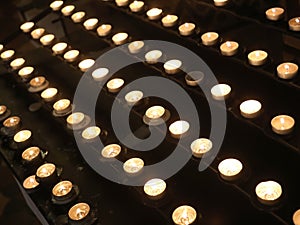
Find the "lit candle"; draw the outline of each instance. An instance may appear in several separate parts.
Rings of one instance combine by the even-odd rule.
[[[216,100],[222,100],[227,99],[231,92],[231,87],[229,85],[225,84],[218,84],[214,86],[213,86],[211,90],[212,97]]]
[[[142,159],[138,158],[133,158],[129,159],[123,164],[123,168],[126,173],[131,174],[136,174],[141,171],[144,166],[144,161]]]
[[[34,68],[30,66],[26,66],[19,70],[18,75],[23,78],[25,79],[27,78],[33,73],[34,69]]]
[[[95,126],[91,126],[87,128],[82,132],[82,137],[86,140],[91,140],[95,138],[100,135],[101,131],[101,129],[99,127]]]
[[[216,44],[218,42],[219,34],[215,32],[206,32],[208,33],[204,33],[201,37],[202,43],[207,46],[211,46]]]
[[[71,193],[73,186],[72,182],[65,180],[63,181],[62,181],[58,183],[53,187],[52,192],[53,196],[60,198],[58,197],[64,197]]]
[[[129,92],[125,95],[125,99],[128,105],[133,105],[138,103],[143,97],[143,92],[138,90],[133,91]]]
[[[123,32],[122,33],[118,33],[113,36],[112,39],[112,41],[116,44],[114,45],[119,45],[123,44],[127,41],[128,37],[128,34]]]
[[[221,45],[220,48],[222,55],[226,56],[230,56],[234,55],[238,52],[239,44],[237,42],[233,41],[227,41]]]
[[[72,126],[77,125],[84,121],[85,117],[86,116],[82,113],[80,112],[76,112],[74,113],[73,113],[67,117],[66,122],[67,120],[68,125]]]
[[[0,53],[3,49],[4,47],[1,43],[0,46]]]
[[[181,120],[179,120],[174,122],[169,126],[169,130],[172,136],[172,137],[176,138],[180,138],[181,137],[185,134],[186,134],[190,127],[189,123],[187,121]]]
[[[30,162],[36,159],[37,159],[37,158],[40,154],[40,148],[36,147],[31,147],[27,148],[27,149],[23,151],[22,155],[22,159],[26,161],[26,162]]]
[[[180,25],[178,29],[179,29],[179,33],[183,36],[188,36],[194,33],[194,32],[196,25],[193,23],[183,23],[185,24]]]
[[[4,119],[3,125],[4,127],[9,128],[15,128],[19,126],[21,121],[20,117],[16,116],[11,116],[13,117],[10,117],[5,120]]]
[[[10,64],[10,65],[13,70],[17,70],[17,69],[21,68],[21,66],[25,63],[25,59],[23,58],[17,58],[13,60]]]
[[[102,149],[101,154],[104,158],[114,158],[120,154],[121,150],[121,146],[117,144],[110,144],[106,146]]]
[[[220,176],[225,180],[231,181],[238,178],[238,176],[242,170],[243,169],[243,165],[242,164],[239,160],[233,158],[229,158],[220,162],[218,166],[218,169],[220,173]]]
[[[98,23],[98,19],[96,18],[89,18],[91,19],[87,19],[83,24],[83,26],[84,26],[86,30],[91,30],[95,29]]]
[[[77,50],[71,50],[67,52],[64,54],[64,59],[68,62],[73,62],[77,60],[75,59],[77,59],[79,55],[79,51]]]
[[[50,177],[53,173],[54,175],[55,169],[56,171],[56,166],[54,164],[50,163],[46,163],[42,165],[37,169],[36,174],[36,176],[39,178],[45,178]]]
[[[71,15],[75,8],[75,6],[73,5],[68,5],[64,7],[61,9],[61,11],[64,16],[68,16]]]
[[[56,54],[60,54],[64,53],[67,48],[68,44],[67,46],[67,43],[63,42],[60,42],[56,44],[52,47],[52,51]]]
[[[31,33],[32,38],[35,39],[40,39],[43,35],[45,33],[45,29],[43,28],[36,28],[38,29],[34,29]]]
[[[288,23],[289,23],[289,29],[293,31],[300,31],[300,17],[297,17],[290,19]]]
[[[240,111],[242,116],[246,118],[254,118],[258,116],[262,107],[262,105],[259,101],[255,100],[246,100],[240,104]]]
[[[228,0],[214,0],[215,7],[216,6],[223,6],[227,4]]]
[[[74,23],[78,23],[82,22],[84,17],[85,17],[86,13],[84,11],[80,11],[75,13],[71,16],[71,18]]]
[[[249,64],[250,64],[254,66],[259,66],[265,64],[267,60],[268,56],[267,52],[260,50],[256,50],[254,51],[253,51],[248,54],[248,58]]]
[[[275,8],[271,8],[267,10],[266,10],[265,14],[266,14],[267,19],[274,21],[276,21],[280,19],[280,17],[281,19],[284,13],[284,9],[279,7],[273,7]]]
[[[278,200],[282,194],[282,189],[280,184],[274,181],[267,181],[259,183],[256,187],[255,190],[255,191],[259,201],[264,204],[270,205],[276,203],[277,201],[275,200]]]
[[[138,12],[142,11],[144,6],[144,2],[142,1],[136,1],[136,0],[132,2],[129,6],[130,10],[133,12]]]
[[[182,65],[182,62],[180,60],[175,59],[167,61],[164,65],[165,72],[168,74],[175,74],[179,72]]]
[[[24,23],[20,26],[20,28],[21,30],[26,33],[30,32],[34,25],[34,23],[32,22],[26,22]]]
[[[157,8],[153,8],[149,10],[148,10],[146,14],[147,14],[148,18],[151,20],[157,20],[161,17],[162,13],[162,9]]]
[[[86,203],[79,203],[71,207],[68,213],[68,217],[72,220],[74,221],[78,221],[82,220],[87,217],[90,211],[90,206]]]
[[[115,0],[115,1],[118,7],[119,6],[120,7],[128,5],[128,0]]]
[[[38,88],[42,86],[46,83],[46,78],[42,76],[37,76],[39,77],[32,78],[29,83],[31,87],[36,88]]]
[[[211,150],[213,145],[211,141],[208,139],[204,138],[200,138],[195,140],[191,143],[190,147],[192,151],[192,153],[195,157],[200,158],[206,153],[210,151]]]
[[[161,106],[153,106],[149,108],[148,108],[145,113],[145,115],[148,119],[152,119],[153,120],[161,118],[165,113],[165,108]]]
[[[50,9],[51,7],[53,11],[58,11],[62,6],[64,2],[59,0],[55,0],[57,1],[53,1],[50,5]]]
[[[106,86],[107,86],[109,92],[114,93],[118,92],[124,84],[124,80],[120,78],[116,78],[112,79],[109,81],[108,82]]]
[[[277,74],[280,78],[285,79],[291,79],[296,76],[296,75],[298,72],[298,65],[297,65],[293,63],[288,62],[280,64],[277,68]]]
[[[92,67],[94,65],[95,61],[92,59],[84,59],[86,60],[82,60],[78,65],[78,66],[82,72],[84,72],[88,71],[88,69]]]
[[[294,225],[300,225],[300,209],[298,209],[293,215],[293,221]]]
[[[195,209],[193,207],[186,205],[182,205],[174,210],[172,214],[172,219],[175,224],[182,225],[187,225],[191,224],[195,221],[197,217],[197,213]]]
[[[48,34],[46,35],[45,35],[40,38],[40,43],[41,41],[42,45],[46,46],[50,45],[53,41],[55,37],[53,34]]]
[[[144,46],[144,42],[142,41],[136,41],[132,42],[128,45],[128,49],[130,53],[135,54],[139,53]]]
[[[38,185],[39,187],[39,183],[36,181],[35,176],[36,175],[32,175],[28,177],[23,181],[23,187],[28,190],[36,188]]]
[[[161,20],[164,27],[172,27],[176,25],[178,20],[178,16],[174,15],[166,15],[166,16],[161,19],[163,20]]]
[[[197,86],[204,78],[204,73],[200,71],[193,71],[189,72],[185,77],[185,80],[188,85],[191,86]]]
[[[97,33],[100,37],[104,37],[110,34],[110,33],[112,29],[112,25],[108,24],[103,24],[97,28]]]
[[[0,105],[0,116],[3,116],[7,111],[7,107],[4,105]]]
[[[18,143],[27,142],[25,141],[29,140],[32,134],[30,130],[22,130],[20,131],[14,135],[14,141]]]
[[[286,115],[279,115],[275,117],[271,120],[271,122],[272,130],[277,134],[281,135],[285,135],[290,134],[293,130],[295,124],[295,120],[290,116]]]
[[[45,89],[41,94],[41,97],[47,102],[54,100],[54,99],[58,92],[58,89],[54,88],[49,88]]]
[[[109,71],[109,69],[105,68],[99,68],[97,69],[92,72],[92,76],[95,81],[100,81],[104,80],[104,78],[108,75]]]
[[[2,60],[7,61],[11,59],[15,53],[15,51],[13,50],[7,50],[3,52],[2,52],[0,56]]]
[[[159,50],[153,50],[148,52],[147,52],[145,56],[145,58],[147,62],[147,63],[152,64],[154,64],[158,62],[158,61],[162,56],[162,52]]]
[[[166,188],[166,182],[163,180],[158,178],[154,178],[146,182],[144,186],[144,191],[148,196],[153,197],[157,197],[161,195],[162,195]]]
[[[55,113],[59,114],[63,114],[69,111],[70,111],[71,107],[71,103],[70,100],[66,99],[61,99],[59,100],[53,104],[53,106]]]

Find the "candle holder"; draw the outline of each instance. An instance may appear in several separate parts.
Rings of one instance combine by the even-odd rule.
[[[30,86],[28,87],[28,91],[32,93],[36,93],[44,90],[49,86],[49,83],[44,76],[37,76],[39,77],[32,78],[29,83]]]
[[[79,189],[77,185],[71,184],[73,183],[67,180],[63,180],[65,181],[61,181],[54,186],[52,190],[52,202],[57,205],[64,205],[69,203],[73,201],[78,197],[79,193]]]
[[[67,127],[72,130],[80,130],[84,128],[89,124],[91,120],[90,117],[81,112],[75,112],[73,113],[67,117],[66,122],[67,120]]]
[[[14,142],[16,145],[17,149],[24,149],[30,146],[32,141],[32,132],[29,130],[21,130],[15,134],[13,138]]]
[[[21,158],[22,156],[22,162],[26,167],[30,166],[29,167],[37,169],[40,164],[41,166],[43,159],[42,153],[39,147],[30,147],[26,149],[22,152]]]
[[[188,131],[190,127],[189,123],[187,121],[181,120],[180,120],[173,122],[169,127],[169,132],[170,132],[172,137],[178,139],[179,139],[187,135]]]
[[[4,121],[5,120],[11,115],[11,111],[7,108],[8,107],[4,105],[0,105],[0,122]]]
[[[20,117],[16,116],[11,116],[13,117],[8,117],[8,118],[4,120],[3,124],[3,128],[2,126],[1,131],[2,135],[9,137],[11,137],[15,135],[17,131],[19,131],[22,125]]]
[[[187,85],[192,86],[198,86],[203,80],[205,76],[203,72],[199,71],[192,71],[187,74],[186,73],[185,80],[187,84]]]
[[[35,176],[36,175],[32,175],[28,177],[23,181],[23,188],[30,194],[31,194],[39,190],[39,186],[40,187],[38,182],[36,181]]]
[[[146,110],[145,114],[143,117],[143,122],[148,125],[152,126],[156,126],[161,124],[164,123],[169,120],[171,113],[170,115],[170,111],[161,106],[152,106]]]
[[[97,220],[97,218],[95,216],[93,211],[91,211],[90,206],[86,203],[80,202],[82,203],[78,203],[71,207],[68,212],[68,223],[71,225],[90,225],[96,222]]]
[[[58,175],[56,170],[56,166],[54,164],[50,163],[45,163],[38,168],[35,175],[36,180],[42,185],[46,187],[46,189],[49,189],[49,185],[50,186],[56,183],[58,179]]]
[[[73,105],[71,104],[70,100],[66,99],[61,99],[59,100],[53,104],[53,109],[54,109],[52,113],[55,117],[63,117],[71,113],[73,109]]]

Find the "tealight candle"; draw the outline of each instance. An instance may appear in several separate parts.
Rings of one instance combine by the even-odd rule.
[[[73,113],[67,117],[66,122],[67,120],[68,125],[73,126],[77,125],[84,121],[85,117],[84,113],[78,112],[74,112],[76,113]]]
[[[259,66],[265,64],[267,60],[268,55],[267,52],[260,50],[256,50],[254,51],[253,51],[248,54],[248,58],[249,64],[250,64],[254,66]]]
[[[156,20],[160,18],[162,14],[162,9],[157,8],[153,8],[149,10],[148,10],[146,14],[147,14],[148,18],[151,20]]]
[[[267,181],[259,183],[256,187],[255,190],[255,191],[259,201],[264,204],[270,205],[276,203],[277,201],[275,200],[278,200],[282,194],[282,189],[280,184],[274,181]]]
[[[138,158],[133,158],[129,159],[123,164],[123,168],[126,173],[131,174],[136,174],[141,171],[144,166],[144,161],[142,159]]]
[[[240,104],[240,111],[242,116],[246,118],[254,118],[258,116],[262,107],[261,103],[259,101],[255,100],[246,100]]]
[[[96,126],[91,126],[87,128],[82,132],[82,137],[87,140],[91,140],[95,138],[100,135],[101,131],[102,130],[98,127]]]
[[[178,16],[174,15],[165,15],[167,16],[163,17],[161,21],[164,27],[172,27],[176,25],[178,20]]]
[[[27,149],[23,151],[22,155],[22,159],[26,161],[26,162],[30,162],[36,159],[37,159],[37,158],[40,154],[41,150],[40,152],[40,148],[36,147],[31,147],[27,148]]]
[[[1,43],[0,46],[0,53],[3,49],[4,47]]]
[[[231,87],[229,85],[225,84],[218,84],[214,86],[213,86],[211,90],[212,97],[216,100],[223,100],[227,98],[231,92]]]
[[[68,16],[71,15],[75,8],[75,6],[73,5],[68,5],[64,7],[61,9],[61,11],[64,16]]]
[[[296,75],[298,72],[298,65],[297,65],[293,63],[287,62],[280,64],[277,68],[277,73],[278,77],[282,78],[283,79],[291,79],[296,76]]]
[[[64,54],[64,59],[69,62],[73,62],[77,60],[75,59],[77,59],[79,55],[79,51],[77,50],[71,50],[67,52]]]
[[[289,29],[293,31],[300,31],[300,17],[297,17],[290,19],[288,23],[289,25]]]
[[[216,6],[223,6],[227,4],[228,2],[228,0],[214,0],[215,7]]]
[[[277,134],[281,135],[285,135],[290,134],[293,130],[295,124],[295,120],[290,116],[286,115],[279,115],[275,117],[271,120],[271,122],[272,130]]]
[[[53,11],[58,11],[62,6],[64,2],[59,0],[55,0],[57,1],[53,1],[50,5],[50,9],[51,7]]]
[[[53,104],[54,112],[58,114],[63,114],[69,111],[70,111],[71,105],[71,104],[70,100],[66,99],[61,99],[59,100]]]
[[[14,140],[16,143],[20,143],[25,142],[30,139],[30,138],[32,134],[30,130],[22,130],[20,131],[14,135]]]
[[[146,182],[144,186],[144,191],[148,196],[153,197],[157,197],[159,196],[165,191],[166,187],[166,182],[163,180],[158,178],[154,178]]]
[[[71,16],[71,18],[74,23],[78,23],[82,22],[82,21],[86,14],[84,11],[80,11],[75,13]]]
[[[193,23],[183,23],[185,24],[180,25],[178,29],[179,29],[179,33],[183,36],[188,36],[194,33],[194,32],[196,25]]]
[[[55,37],[53,34],[48,34],[46,35],[45,35],[40,38],[40,43],[41,41],[42,45],[46,46],[50,45],[53,41]]]
[[[88,69],[92,67],[94,65],[95,61],[96,60],[90,59],[84,59],[86,60],[82,60],[78,65],[78,66],[82,72],[84,72],[88,71]]]
[[[200,71],[192,71],[190,72],[185,76],[185,80],[188,85],[191,86],[196,86],[200,83],[201,83],[204,78],[204,73]]]
[[[29,66],[25,67],[23,67],[23,68],[19,70],[18,75],[23,78],[25,79],[27,78],[33,73],[34,69],[33,67]]]
[[[83,26],[84,26],[86,30],[93,30],[95,27],[96,29],[96,27],[98,23],[98,19],[96,18],[89,18],[91,19],[87,19],[83,24]]]
[[[119,155],[121,151],[121,146],[117,144],[110,144],[106,146],[102,149],[101,154],[104,158],[113,158]]]
[[[52,101],[54,99],[58,92],[58,89],[54,88],[48,88],[46,89],[41,93],[41,97],[47,102]]]
[[[176,138],[180,138],[181,137],[188,132],[188,131],[190,127],[189,123],[187,121],[181,120],[179,120],[174,122],[169,126],[169,130],[172,136],[172,137]]]
[[[136,0],[132,2],[129,6],[130,10],[133,12],[138,12],[142,11],[144,6],[144,2],[142,1],[138,1]]]
[[[21,66],[25,63],[25,59],[23,58],[17,58],[13,60],[10,64],[10,65],[13,70],[17,70],[17,69],[21,68]]]
[[[218,169],[220,173],[220,176],[225,180],[231,181],[237,178],[241,171],[242,171],[243,167],[242,163],[238,160],[233,158],[229,158],[220,162],[218,166]]]
[[[2,60],[7,61],[11,59],[15,53],[15,51],[13,50],[7,50],[3,52],[2,52],[0,56]]]
[[[208,33],[204,33],[201,37],[202,43],[207,46],[211,46],[216,44],[218,42],[219,34],[215,32],[206,32]]]
[[[34,39],[40,39],[43,35],[45,33],[45,29],[43,28],[36,28],[38,29],[34,29],[31,33],[31,37]]]
[[[200,158],[206,153],[210,151],[211,150],[213,145],[211,141],[208,139],[204,138],[200,138],[195,140],[191,143],[190,147],[192,151],[192,153],[195,157]]]
[[[187,225],[191,224],[195,221],[197,217],[197,213],[195,209],[193,207],[186,205],[182,205],[174,210],[172,214],[172,219],[175,224],[182,225]]]
[[[131,42],[128,46],[128,49],[131,54],[135,54],[139,53],[144,46],[144,42],[142,41],[133,41],[135,42]]]
[[[68,215],[69,219],[73,220],[74,221],[78,221],[82,220],[87,217],[90,211],[90,206],[86,203],[79,203],[71,207],[69,211],[68,210]]]
[[[97,69],[92,72],[92,76],[95,81],[100,81],[104,80],[104,78],[108,75],[109,71],[109,69],[105,68],[99,68]]]
[[[36,175],[32,175],[28,177],[23,181],[23,187],[28,190],[36,188],[38,185],[39,187],[39,183],[36,181],[35,176]]]
[[[4,119],[3,125],[4,127],[9,128],[15,128],[19,126],[21,121],[20,117],[16,116],[11,116],[13,117],[10,117],[5,120]]]
[[[284,9],[280,7],[274,7],[272,8],[271,8],[267,10],[266,10],[265,14],[266,14],[267,19],[274,21],[276,21],[280,19],[280,17],[281,19],[284,13]]]
[[[128,37],[128,34],[123,32],[122,33],[118,33],[116,34],[112,37],[112,41],[113,41],[115,45],[119,45],[123,44],[127,41]]]
[[[237,42],[233,41],[227,41],[220,46],[221,54],[225,56],[230,56],[234,55],[238,52],[239,44]]]
[[[97,28],[97,32],[98,36],[103,37],[104,37],[110,34],[110,33],[112,29],[112,25],[108,24],[103,24],[101,25]]]
[[[123,6],[127,6],[129,1],[127,0],[115,0],[115,1],[117,5],[117,6],[122,7]]]
[[[294,225],[300,225],[300,209],[298,209],[293,215],[293,221]]]
[[[108,89],[109,92],[114,93],[118,92],[124,84],[124,80],[120,78],[116,78],[112,79],[109,81],[108,82],[106,85]]]
[[[56,44],[52,47],[52,51],[56,54],[60,54],[64,53],[67,48],[68,44],[67,46],[67,43],[63,42],[60,42]]]
[[[34,25],[34,23],[32,22],[26,22],[24,23],[20,26],[20,28],[21,30],[26,33],[30,32]]]
[[[148,108],[145,113],[145,115],[148,119],[152,119],[153,120],[161,118],[165,113],[165,108],[161,106],[153,106],[149,108]]]
[[[64,197],[71,193],[73,186],[72,182],[68,181],[69,180],[66,180],[62,181],[58,183],[53,187],[52,191],[52,195],[59,198],[60,197]]]
[[[172,59],[172,60],[167,61],[164,65],[165,72],[168,74],[175,74],[179,72],[182,65],[182,62],[181,61],[176,59]]]
[[[36,88],[38,88],[42,86],[46,83],[46,78],[42,76],[37,76],[39,77],[32,78],[29,83],[31,87]]]
[[[0,105],[0,116],[3,116],[6,112],[7,114],[7,107],[4,105]]]
[[[153,50],[148,52],[147,52],[145,56],[146,62],[150,64],[154,64],[158,62],[158,61],[162,56],[162,52],[159,50]]]
[[[39,178],[46,178],[51,176],[55,173],[56,167],[54,164],[50,163],[46,163],[42,165],[37,169],[36,174],[36,176]]]
[[[143,92],[138,90],[133,91],[129,92],[125,95],[125,99],[128,105],[133,105],[138,103],[143,97]]]

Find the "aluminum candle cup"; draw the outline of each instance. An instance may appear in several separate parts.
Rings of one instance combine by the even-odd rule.
[[[102,149],[101,154],[103,157],[108,159],[110,158],[114,158],[116,157],[120,154],[121,150],[121,146],[117,144],[110,144],[108,145],[107,145]]]
[[[52,48],[53,53],[56,54],[63,54],[67,48],[68,47],[67,43],[62,42],[58,42],[60,43],[55,44]]]
[[[70,221],[71,224],[75,223],[73,222],[78,222],[79,225],[81,221],[82,223],[80,224],[88,224],[86,223],[85,223],[89,216],[90,210],[90,206],[86,203],[77,203],[77,204],[71,207],[68,212],[68,217]]]
[[[143,92],[138,90],[136,90],[134,91],[129,92],[125,95],[125,99],[127,103],[127,104],[131,106],[139,103],[139,101],[140,103],[143,97]]]
[[[289,25],[289,29],[293,31],[300,31],[300,17],[297,17],[290,19],[288,23]]]
[[[79,51],[77,50],[71,50],[67,52],[64,54],[64,59],[68,62],[72,62],[76,61],[79,55]]]
[[[83,26],[84,26],[86,30],[91,30],[95,29],[98,23],[98,19],[96,18],[89,18],[91,19],[87,19],[83,24]]]
[[[77,186],[74,186],[71,181],[66,180],[62,180],[64,181],[61,181],[54,186],[52,190],[52,201],[54,204],[61,205],[69,203],[75,199],[77,197],[78,193],[78,189]],[[77,190],[75,190],[76,188]],[[77,193],[75,192],[77,191]]]
[[[119,33],[115,34],[112,38],[112,42],[113,41],[115,45],[120,45],[124,44],[127,40],[129,36],[127,33],[121,32],[123,33]]]
[[[233,41],[227,41],[220,46],[221,54],[225,56],[231,56],[235,55],[238,51],[239,45],[237,42]]]
[[[266,63],[268,58],[268,56],[267,52],[260,50],[256,50],[251,52],[248,54],[248,61],[250,65],[256,66],[260,66]]]
[[[123,168],[126,173],[130,175],[135,175],[142,171],[142,170],[144,166],[144,161],[142,159],[138,158],[130,158],[132,159],[128,159],[123,165]]]
[[[225,6],[228,2],[228,0],[214,0],[215,7],[216,6]]]
[[[178,21],[178,16],[174,15],[168,15],[164,17],[163,17],[161,21],[164,27],[172,27],[176,25]]]
[[[31,37],[34,39],[39,39],[44,35],[45,31],[45,29],[43,28],[36,28],[38,29],[34,29],[31,33]]]
[[[208,139],[204,138],[200,138],[198,139],[197,139],[191,143],[190,147],[192,151],[193,156],[198,157],[196,158],[201,158],[203,155],[211,150],[213,145],[211,141]]]
[[[154,64],[158,62],[158,61],[162,56],[162,52],[159,50],[153,50],[148,52],[147,52],[145,56],[146,62],[150,64]]]
[[[220,175],[224,180],[231,181],[238,179],[241,172],[243,168],[243,166],[241,162],[239,160],[231,158],[230,158],[223,160],[218,166],[218,168]]]
[[[103,24],[101,25],[97,28],[97,32],[98,36],[103,37],[107,36],[111,33],[112,27],[112,25],[108,24]]]
[[[26,33],[30,32],[33,27],[34,27],[34,23],[32,22],[27,22],[23,23],[20,27],[20,29],[25,33]]]
[[[17,58],[13,60],[10,64],[10,65],[13,70],[16,70],[20,68],[24,65],[25,61],[25,59],[23,58]]]
[[[207,46],[211,46],[216,44],[217,43],[219,38],[219,34],[215,32],[208,32],[206,33],[201,36],[202,44]]]
[[[61,9],[62,14],[65,16],[70,16],[73,12],[75,8],[75,6],[73,5],[68,5],[64,7]]]
[[[83,131],[81,135],[83,136],[81,137],[87,141],[92,141],[96,139],[98,136],[99,138],[100,132],[101,134],[101,129],[99,127],[95,126],[92,126],[88,127],[84,130]]]
[[[23,79],[27,79],[32,75],[34,71],[34,67],[28,66],[21,68],[18,73],[19,76]]]
[[[167,186],[164,180],[158,178],[154,178],[154,179],[149,180],[145,183],[144,188],[143,187],[145,193],[146,193],[149,198],[153,199],[157,199],[161,198],[165,191]]]
[[[277,68],[277,75],[282,79],[291,79],[295,77],[297,75],[298,71],[298,65],[297,65],[293,63],[287,62],[280,64]]]
[[[149,10],[148,10],[146,14],[147,15],[149,20],[157,20],[161,17],[162,13],[162,9],[157,8],[153,8]]]
[[[49,83],[44,76],[37,76],[39,77],[35,77],[31,79],[29,83],[30,84],[30,88],[29,86],[28,91],[33,93],[42,91],[43,90],[47,88],[49,84]]]
[[[23,181],[23,188],[27,190],[28,191],[33,191],[37,189],[39,185],[40,184],[36,181],[35,176],[36,175],[32,175],[28,177]]]
[[[71,16],[71,18],[74,23],[78,23],[82,22],[86,14],[84,11],[80,11],[75,13]]]
[[[281,198],[282,193],[282,189],[280,184],[274,181],[265,181],[258,184],[255,189],[255,192],[259,201],[263,204],[266,205],[273,205],[277,203],[278,203],[280,196]]]
[[[172,214],[172,219],[175,224],[180,225],[187,225],[191,224],[195,221],[197,217],[197,213],[195,209],[192,207],[187,205],[183,205],[175,209]]]
[[[53,114],[57,116],[62,116],[67,114],[71,112],[72,108],[72,106],[70,100],[66,99],[62,99],[58,100],[58,101],[54,103],[53,108],[54,109]]]
[[[290,134],[293,130],[294,129],[295,121],[291,116],[285,115],[279,115],[275,117],[271,120],[271,122],[272,130],[277,134],[282,135],[286,135]]]
[[[240,105],[240,111],[242,116],[246,118],[253,118],[257,117],[260,113],[262,106],[260,102],[256,100],[249,100],[242,102]]]
[[[275,8],[271,8],[267,10],[266,10],[265,14],[266,14],[267,19],[274,21],[276,21],[282,18],[284,14],[284,9],[279,7],[273,7]]]
[[[60,9],[62,6],[64,2],[59,0],[55,1],[53,1],[50,5],[50,9],[51,7],[53,11],[57,11],[60,10]]]
[[[82,72],[84,72],[88,71],[88,69],[92,67],[94,65],[95,61],[96,60],[90,59],[84,59],[86,60],[82,60],[78,65],[78,66]]]
[[[178,29],[179,29],[179,33],[183,36],[188,36],[193,34],[196,26],[194,23],[185,23],[181,25],[180,25]]]
[[[225,84],[218,84],[214,86],[213,86],[211,90],[212,97],[216,100],[221,100],[219,101],[226,99],[227,99],[231,92],[231,87],[229,85]]]
[[[131,42],[128,46],[128,49],[131,54],[135,54],[139,53],[144,46],[144,42],[142,41],[133,41],[135,42]]]
[[[2,52],[0,56],[3,61],[9,61],[14,56],[15,52],[14,50],[7,50],[3,52]]]
[[[203,81],[204,77],[204,73],[203,73],[200,71],[193,71],[189,72],[185,77],[185,80],[188,85],[191,86],[198,86],[198,84],[199,84]]]
[[[124,80],[120,78],[115,78],[113,79],[112,79],[106,84],[108,91],[112,93],[116,93],[120,91],[120,90],[124,84]]]
[[[36,165],[42,161],[41,152],[40,148],[38,147],[30,147],[26,149],[25,149],[22,154],[22,158],[23,162],[27,164]]]
[[[174,122],[169,126],[169,130],[170,132],[172,137],[175,138],[179,139],[180,138],[184,136],[188,131],[190,127],[189,123],[187,121],[181,120],[179,120]]]
[[[41,94],[42,99],[47,102],[51,102],[51,101],[55,100],[56,97],[58,92],[58,89],[54,88],[48,88],[44,90]]]
[[[47,46],[51,45],[55,37],[56,36],[52,34],[48,34],[46,35],[45,35],[40,38],[40,43],[41,41],[42,45]]]
[[[174,74],[178,73],[180,71],[182,64],[183,63],[179,60],[175,59],[167,61],[164,65],[164,68],[166,73],[171,75]]]
[[[18,132],[14,135],[13,139],[14,141],[17,145],[18,149],[23,149],[27,147],[31,144],[32,134],[33,133],[29,130],[22,130]]]
[[[49,188],[49,184],[52,184],[56,182],[57,178],[56,167],[54,164],[50,163],[45,163],[38,168],[36,172],[36,179],[39,183],[44,184],[45,184],[47,188]]]
[[[130,10],[133,12],[139,12],[143,10],[144,6],[144,2],[142,1],[136,1],[136,0],[132,2],[129,6]]]

